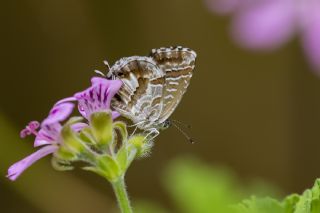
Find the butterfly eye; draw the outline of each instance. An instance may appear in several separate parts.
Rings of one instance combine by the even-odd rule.
[[[170,127],[171,125],[171,121],[170,120],[166,120],[163,124],[163,128],[165,129]]]

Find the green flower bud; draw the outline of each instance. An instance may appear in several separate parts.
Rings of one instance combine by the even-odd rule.
[[[94,137],[96,141],[98,146],[105,147],[113,141],[113,129],[111,112],[96,112],[91,115],[90,119],[90,123],[92,134]]]
[[[120,137],[121,135],[122,144],[123,144],[127,143],[127,139],[128,135],[127,128],[125,123],[120,121],[117,121],[113,123],[113,128],[114,130],[118,130],[119,132]]]
[[[71,166],[71,162],[69,161],[62,160],[62,159],[54,155],[52,158],[51,163],[54,169],[58,170],[59,171],[68,171],[73,169],[75,167]]]
[[[150,152],[153,145],[154,144],[150,141],[146,141],[146,139],[144,135],[136,135],[132,137],[128,140],[128,151],[131,152],[135,152],[134,148],[135,150],[136,148],[136,157],[143,157],[147,156]]]
[[[92,133],[92,132],[91,128],[87,127],[86,127],[82,129],[79,134],[80,139],[84,142],[88,144],[96,144],[96,142]]]
[[[77,133],[71,128],[71,124],[67,124],[62,128],[61,133],[62,140],[63,140],[60,147],[57,152],[57,156],[60,160],[67,161],[84,161],[90,163],[94,163],[95,161],[95,156],[96,154],[91,150],[89,146],[85,145],[88,144],[82,140],[81,139],[78,133]]]
[[[106,178],[110,181],[113,182],[113,181],[117,181],[119,178],[123,173],[120,168],[118,164],[112,157],[108,155],[103,155],[105,156],[101,156],[96,159],[96,167],[87,167],[83,169],[88,170],[89,170],[93,171]]]
[[[116,159],[122,171],[126,171],[129,166],[136,156],[137,152],[137,149],[135,148],[128,149],[128,146],[122,146],[117,153]]]
[[[61,131],[61,136],[63,140],[63,142],[62,146],[63,146],[72,153],[75,154],[77,154],[82,153],[86,151],[86,148],[82,141],[80,139],[72,129],[70,125],[65,125]]]
[[[75,153],[73,153],[64,146],[60,146],[58,150],[54,153],[54,156],[59,159],[62,159],[68,161],[72,161],[76,159],[76,157]]]

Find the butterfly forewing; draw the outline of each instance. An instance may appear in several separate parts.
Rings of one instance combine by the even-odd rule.
[[[164,122],[173,112],[181,100],[189,84],[193,71],[195,65],[196,53],[192,50],[188,48],[178,47],[165,48],[153,49],[149,57],[131,56],[133,57],[123,58],[118,61],[112,66],[108,75],[109,78],[116,78],[122,80],[123,84],[117,96],[113,99],[112,104],[113,108],[123,115],[131,120],[141,129],[158,128],[160,124]]]
[[[143,122],[146,125],[150,125],[159,118],[162,110],[162,102],[160,101],[163,93],[164,77],[164,73],[154,62],[151,58],[147,57],[132,56],[134,57],[123,58],[116,62],[110,71],[111,75],[122,80],[123,84],[116,98],[112,102],[112,106],[120,113],[124,116],[130,119],[135,123]]]

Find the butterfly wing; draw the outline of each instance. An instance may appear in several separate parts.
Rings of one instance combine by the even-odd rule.
[[[155,121],[159,119],[163,105],[161,99],[163,95],[164,75],[166,74],[158,67],[153,59],[149,57],[145,57],[133,56],[134,57],[123,58],[116,62],[112,67],[108,76],[113,76],[123,81],[123,85],[118,93],[112,101],[112,107],[124,116],[131,120],[136,124],[142,122],[139,126],[146,129],[148,125],[152,125]]]
[[[195,52],[188,48],[179,47],[161,48],[157,49],[153,49],[150,55],[157,63],[160,68],[165,74],[165,80],[162,95],[163,101],[163,107],[159,119],[159,123],[161,123],[168,119],[175,109],[181,100],[183,95],[186,91],[191,79],[195,65],[196,56],[197,56]]]

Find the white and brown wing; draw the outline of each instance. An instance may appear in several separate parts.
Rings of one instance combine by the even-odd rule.
[[[175,109],[181,100],[183,95],[186,91],[191,79],[195,65],[196,53],[192,50],[188,48],[178,46],[176,47],[153,49],[150,55],[156,62],[162,71],[165,72],[165,80],[162,95],[163,102],[163,106],[160,117],[158,122],[161,123],[168,119]]]
[[[123,85],[118,93],[112,101],[112,107],[124,116],[131,120],[136,124],[140,122],[143,123],[139,127],[146,128],[158,120],[161,114],[163,106],[161,98],[163,97],[164,73],[162,69],[160,69],[152,58],[147,57],[132,56],[134,57],[123,58],[118,61],[111,67],[109,76],[113,76],[123,81]]]

